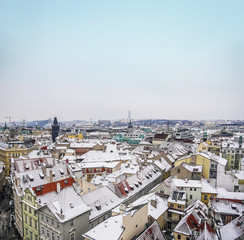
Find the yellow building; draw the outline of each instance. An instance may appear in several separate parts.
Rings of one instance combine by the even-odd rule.
[[[34,146],[32,142],[30,141],[26,142],[20,141],[12,141],[10,142],[1,144],[0,149],[0,162],[1,160],[4,164],[6,168],[6,175],[8,176],[10,175],[11,165],[11,158],[16,159],[20,157],[21,156],[28,154],[32,151],[34,150]]]
[[[186,207],[186,192],[184,191],[173,191],[168,199],[168,205],[169,209],[168,210],[167,229],[170,231],[172,231],[180,220],[181,220],[184,215],[184,211]]]
[[[67,137],[70,139],[76,139],[74,138],[80,139],[78,140],[84,139],[83,135],[80,133],[78,134],[67,134]]]
[[[219,144],[218,146],[218,143],[210,141],[205,141],[207,142],[201,142],[197,148],[197,150],[196,148],[197,152],[208,151],[215,154],[219,156],[220,154],[220,152],[221,148]]]
[[[175,167],[179,166],[180,164],[185,163],[192,165],[199,165],[203,167],[202,170],[202,175],[207,179],[209,179],[210,175],[210,158],[206,157],[208,156],[202,153],[197,153],[197,154],[189,156],[184,157],[180,159],[175,162]]]
[[[40,239],[39,238],[39,230],[38,213],[37,211],[38,205],[36,202],[36,198],[35,194],[31,188],[27,188],[25,191],[22,203],[23,221],[23,240],[31,239],[36,240]]]

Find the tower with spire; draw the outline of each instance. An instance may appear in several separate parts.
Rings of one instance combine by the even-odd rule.
[[[54,120],[52,126],[52,142],[55,142],[56,141],[56,137],[59,135],[59,130],[60,128],[58,124],[57,117],[54,117]]]
[[[131,120],[131,113],[132,112],[128,111],[128,117],[129,123],[128,124],[128,128],[133,128],[133,126]]]

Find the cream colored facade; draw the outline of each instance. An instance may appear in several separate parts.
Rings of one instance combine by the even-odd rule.
[[[146,224],[148,221],[148,204],[145,205],[134,213],[135,214],[128,214],[127,216],[123,216],[123,228],[125,229],[121,236],[120,240],[129,240],[140,233],[146,229]]]

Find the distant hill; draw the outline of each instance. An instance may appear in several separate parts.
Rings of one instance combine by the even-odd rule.
[[[30,126],[35,127],[36,125],[36,124],[40,127],[51,127],[51,125],[53,121],[50,117],[48,120],[38,120],[27,122],[26,123],[27,126]]]

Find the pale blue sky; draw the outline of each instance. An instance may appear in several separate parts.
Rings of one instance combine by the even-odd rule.
[[[132,113],[132,118],[204,119],[244,119],[244,1],[219,1],[215,0],[199,1],[177,0],[141,1],[59,1],[6,1],[0,0],[0,121],[5,121],[4,116],[23,117],[27,120],[44,119],[55,116],[61,120],[84,119],[113,119],[126,118],[129,108]]]

